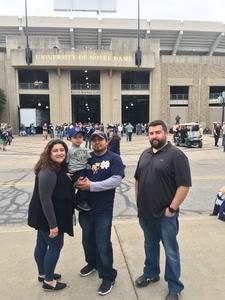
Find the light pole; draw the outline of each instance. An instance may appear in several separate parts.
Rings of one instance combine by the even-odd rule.
[[[25,56],[26,62],[29,66],[32,62],[32,51],[29,46],[28,31],[28,22],[27,7],[27,0],[25,0],[25,17],[26,29],[25,33],[26,37],[26,41]]]
[[[137,35],[138,45],[137,49],[135,53],[135,64],[139,67],[140,67],[142,60],[142,53],[140,47],[140,0],[138,0],[138,26]]]
[[[218,98],[219,101],[222,105],[222,114],[221,127],[223,125],[224,121],[224,113],[225,99],[225,92],[224,90]]]

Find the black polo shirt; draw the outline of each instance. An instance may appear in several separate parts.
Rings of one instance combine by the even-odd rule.
[[[185,154],[179,149],[168,142],[168,144],[159,151],[155,153],[153,152],[152,148],[145,150],[140,156],[134,177],[138,182],[138,193],[137,197],[138,217],[150,218],[151,217],[160,217],[163,213],[166,207],[170,205],[179,186],[184,186],[188,187],[191,186],[191,177],[189,163]]]

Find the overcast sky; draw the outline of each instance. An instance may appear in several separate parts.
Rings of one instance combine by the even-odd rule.
[[[159,19],[182,20],[193,20],[212,21],[216,21],[225,23],[225,0],[140,0],[141,6],[141,19]],[[60,12],[54,12],[53,7],[53,0],[27,0],[28,10],[28,16],[62,16],[71,17],[69,16],[77,17],[81,16],[92,17],[97,17],[96,13]],[[101,17],[104,18],[110,17],[123,18],[137,18],[137,4],[138,0],[117,0],[117,13],[114,14],[102,13]],[[24,16],[24,4],[25,0],[0,0],[0,15],[20,16]]]

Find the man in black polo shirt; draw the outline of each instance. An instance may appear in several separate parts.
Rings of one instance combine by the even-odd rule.
[[[137,202],[139,222],[144,233],[145,243],[145,252],[146,258],[143,273],[135,282],[137,287],[145,287],[151,282],[155,282],[159,280],[160,268],[159,264],[160,244],[161,240],[165,250],[166,258],[165,279],[168,283],[169,292],[165,300],[177,300],[184,287],[183,283],[179,280],[180,276],[180,264],[179,247],[176,238],[178,231],[178,223],[179,207],[186,197],[191,183],[191,177],[189,163],[187,158],[183,152],[167,141],[167,125],[161,120],[151,121],[149,128],[149,139],[151,147],[143,152],[139,159],[135,174],[135,189]]]

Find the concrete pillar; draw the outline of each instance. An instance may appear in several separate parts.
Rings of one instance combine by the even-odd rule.
[[[115,123],[121,123],[121,109],[122,105],[121,101],[121,72],[119,71],[113,71],[112,78],[112,117],[112,122]]]
[[[53,124],[66,123],[70,123],[72,122],[71,99],[71,90],[70,71],[57,69],[58,70],[50,70],[49,73],[49,84],[50,106],[50,119]]]
[[[151,121],[157,119],[161,119],[162,117],[162,111],[161,88],[161,70],[159,62],[157,65],[156,63],[156,68],[151,71],[150,74],[150,96],[149,117],[149,121]],[[166,113],[163,113],[163,116],[166,116]]]
[[[201,65],[199,64],[195,64],[197,65],[193,65],[193,85],[189,87],[189,92],[188,111],[188,122],[196,122],[200,121],[200,115],[201,113],[200,108],[201,88]]]
[[[101,72],[100,76],[101,84],[101,122],[105,125],[109,123],[114,123],[121,122],[121,72],[119,71],[105,70]]]
[[[6,83],[5,66],[5,55],[4,53],[0,53],[0,89],[2,89],[5,93],[6,95]],[[0,114],[0,119],[2,123],[7,123],[9,119],[9,102],[7,97],[7,102],[4,107],[2,112]]]
[[[6,58],[5,61],[5,92],[7,96],[7,104],[6,102],[7,110],[6,108],[8,124],[11,124],[14,133],[18,133],[19,131],[19,113],[18,109],[19,105],[19,98],[18,85],[17,70],[11,66],[10,58]]]

